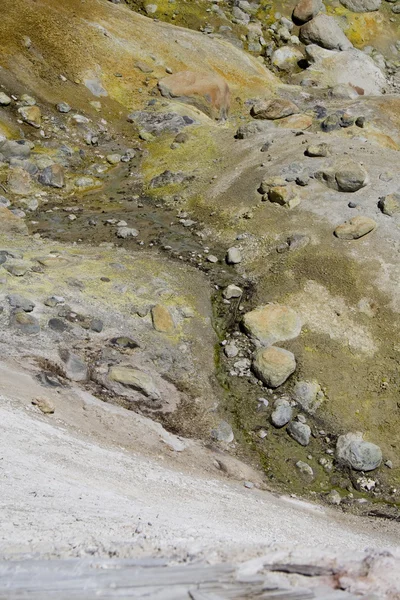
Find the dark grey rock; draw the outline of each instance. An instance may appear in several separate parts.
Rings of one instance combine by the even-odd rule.
[[[8,296],[8,300],[11,307],[14,308],[21,309],[25,312],[32,312],[35,306],[35,304],[33,301],[29,300],[18,294],[13,294]]]
[[[289,425],[287,429],[288,433],[290,434],[293,439],[303,446],[307,446],[310,441],[311,431],[310,427],[306,424],[302,423],[298,421],[292,421]]]

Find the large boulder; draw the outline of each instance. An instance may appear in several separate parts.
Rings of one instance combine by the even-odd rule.
[[[297,25],[302,25],[306,23],[312,19],[320,12],[323,7],[322,0],[300,0],[295,7],[292,14],[292,18],[293,22]]]
[[[302,79],[309,78],[320,83],[324,87],[348,86],[360,95],[381,95],[387,84],[386,78],[379,67],[370,56],[359,50],[353,48],[340,52],[323,49],[316,45],[311,45],[306,47],[306,53],[307,59],[310,64],[309,68],[302,74]]]
[[[255,355],[253,363],[253,370],[257,377],[270,388],[276,388],[283,384],[296,369],[296,361],[294,355],[290,351],[280,348],[271,346],[260,350]]]
[[[336,457],[339,463],[348,466],[357,471],[371,471],[379,467],[382,461],[382,452],[378,445],[364,441],[362,433],[358,432],[339,436],[336,447]]]
[[[268,304],[257,308],[245,314],[243,318],[243,325],[245,330],[250,337],[264,346],[269,346],[277,342],[282,342],[296,338],[301,333],[301,320],[294,310],[283,305],[277,304]]]
[[[334,18],[323,14],[320,14],[300,28],[299,38],[305,44],[316,44],[324,48],[334,50],[346,50],[352,47],[352,45]]]
[[[214,73],[204,73],[189,71],[181,71],[167,76],[158,82],[158,87],[162,95],[169,98],[175,98],[181,101],[195,106],[210,117],[215,118],[225,119],[229,111],[230,103],[230,93],[229,86],[223,78]]]
[[[346,193],[353,193],[366,186],[369,182],[369,177],[367,172],[362,165],[350,160],[346,161],[340,161],[331,167],[315,173],[315,178],[325,183],[329,188]]]
[[[341,4],[346,8],[353,12],[359,13],[368,12],[378,11],[381,5],[381,0],[340,0]]]

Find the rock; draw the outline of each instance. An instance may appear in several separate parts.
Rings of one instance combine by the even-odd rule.
[[[378,206],[383,213],[389,216],[393,216],[395,214],[400,212],[400,193],[392,193],[379,200]]]
[[[179,135],[185,135],[179,133],[186,127],[197,122],[192,118],[187,115],[183,116],[174,112],[162,113],[158,113],[143,111],[136,111],[136,112],[129,114],[127,120],[136,123],[140,128],[140,130],[148,133],[154,136],[159,136],[166,132],[172,133],[176,133]],[[183,143],[174,138],[177,143]]]
[[[64,169],[62,165],[58,164],[52,164],[44,169],[39,175],[38,180],[42,185],[57,188],[63,188],[65,184],[64,177]]]
[[[64,368],[66,377],[71,380],[75,382],[83,382],[88,380],[89,372],[86,363],[77,355],[73,353],[68,350],[62,350],[60,353],[62,359],[64,363]]]
[[[133,349],[140,347],[139,343],[133,339],[127,336],[120,336],[110,340],[110,343],[115,346],[122,348]]]
[[[151,313],[153,326],[156,331],[164,333],[171,333],[174,331],[175,327],[171,314],[165,306],[158,304],[151,309]]]
[[[251,121],[239,127],[235,135],[236,139],[247,139],[252,137],[262,132],[266,131],[270,129],[274,126],[272,122],[266,121],[255,120],[257,121]]]
[[[288,426],[287,430],[291,437],[301,445],[306,447],[310,441],[311,431],[310,427],[306,424],[302,423],[298,421],[292,421]]]
[[[56,107],[59,113],[69,113],[71,110],[71,108],[69,104],[65,102],[59,102]]]
[[[90,330],[95,332],[98,333],[102,332],[103,328],[104,328],[104,324],[102,320],[98,318],[95,318],[91,320],[90,325]]]
[[[299,470],[301,474],[307,477],[312,479],[314,477],[314,473],[312,468],[309,464],[302,461],[297,461],[295,467]]]
[[[243,290],[239,287],[233,284],[231,284],[227,286],[223,292],[223,297],[226,299],[240,298],[243,294]]]
[[[301,406],[303,410],[311,414],[314,414],[325,398],[320,385],[315,381],[297,381],[293,390],[293,396],[296,402]]]
[[[5,208],[9,207],[11,204],[9,200],[5,197],[1,195],[0,196],[0,207]]]
[[[277,68],[282,71],[290,71],[298,66],[299,61],[303,61],[304,57],[303,53],[297,48],[292,46],[283,46],[276,49],[273,53],[271,59],[272,64]]]
[[[4,157],[6,159],[16,158],[25,159],[29,158],[33,145],[32,143],[25,140],[7,140],[0,144],[0,152]]]
[[[90,177],[82,176],[84,177],[80,177],[75,180],[75,186],[81,189],[81,190],[88,189],[92,188],[96,186],[96,180],[91,177]]]
[[[174,173],[168,170],[165,170],[160,174],[152,179],[150,183],[150,188],[158,188],[163,187],[169,185],[180,184],[187,180],[188,176],[181,171]]]
[[[138,391],[147,397],[153,400],[159,400],[161,397],[160,393],[152,378],[145,372],[129,366],[114,366],[109,369],[108,376],[110,380],[132,389]]]
[[[139,235],[139,231],[137,229],[123,226],[124,227],[118,227],[117,231],[116,233],[117,237],[124,239],[131,237],[136,237]]]
[[[325,157],[329,156],[330,152],[330,149],[327,143],[320,143],[322,144],[308,146],[305,152],[306,156],[311,157]]]
[[[281,177],[276,176],[274,177],[268,177],[264,179],[263,180],[258,191],[263,194],[268,194],[268,193],[272,188],[279,187],[283,187],[287,185],[287,183],[285,179]]]
[[[55,412],[55,408],[54,404],[50,399],[43,397],[37,397],[32,400],[32,404],[36,406],[40,409],[42,413],[47,414],[52,414]]]
[[[238,264],[242,262],[242,258],[241,253],[239,249],[235,247],[232,247],[228,249],[226,256],[226,260],[227,264]]]
[[[23,121],[32,126],[36,128],[41,128],[41,112],[38,106],[23,106],[18,109],[18,113],[19,113]]]
[[[335,89],[338,86],[346,86],[347,90],[351,89],[351,95],[379,95],[383,93],[387,85],[386,79],[382,71],[372,58],[365,53],[355,48],[339,52],[324,49],[314,45],[306,46],[307,58],[310,64],[309,68],[304,72],[303,78],[308,77],[317,82],[324,87],[331,87]]]
[[[218,262],[218,258],[214,255],[211,255],[211,254],[207,256],[207,261],[214,264]]]
[[[379,467],[382,461],[382,453],[380,447],[372,443],[364,441],[362,433],[358,432],[339,436],[336,446],[336,457],[339,463],[346,465],[357,471],[371,471]]]
[[[106,159],[109,164],[111,165],[115,165],[120,163],[121,161],[121,155],[116,153],[112,154],[107,155]]]
[[[294,9],[292,14],[292,18],[293,22],[297,25],[302,25],[306,23],[315,17],[322,10],[323,6],[322,0],[300,0],[296,5]]]
[[[17,309],[17,312],[13,313],[10,324],[22,333],[29,335],[34,335],[40,333],[40,325],[38,320],[32,315],[26,313],[22,310]]]
[[[306,45],[311,44],[316,44],[324,48],[334,50],[346,50],[353,47],[352,45],[334,18],[323,14],[320,14],[310,21],[301,27],[299,35],[300,41]]]
[[[9,303],[12,308],[22,309],[25,312],[32,312],[35,307],[35,303],[30,300],[25,298],[18,294],[10,294],[8,298]]]
[[[340,0],[341,4],[350,11],[358,13],[371,12],[379,10],[381,4],[381,0]]]
[[[291,420],[292,416],[292,408],[288,400],[280,399],[275,402],[274,409],[271,415],[271,421],[273,425],[277,428],[281,428],[285,426]]]
[[[0,106],[7,106],[11,104],[12,100],[8,95],[3,92],[0,92]]]
[[[36,99],[31,96],[27,94],[22,94],[19,100],[19,104],[23,106],[27,106],[31,107],[36,105]]]
[[[32,184],[32,180],[30,174],[21,167],[14,167],[10,168],[7,180],[8,188],[9,191],[17,195],[28,195],[31,191]]]
[[[22,277],[26,274],[27,270],[28,270],[26,265],[22,264],[7,264],[3,266],[10,274],[16,277]]]
[[[268,198],[271,203],[280,204],[278,205],[283,206],[289,209],[295,208],[300,203],[300,199],[295,193],[293,187],[289,186],[278,186],[270,189],[268,193]]]
[[[232,341],[231,343],[229,343],[224,347],[224,351],[225,355],[229,358],[234,358],[238,355],[239,351],[238,349]]]
[[[336,227],[334,233],[337,238],[347,240],[353,240],[361,238],[375,229],[377,225],[375,221],[369,217],[361,216],[357,216],[344,223]]]
[[[368,184],[368,175],[364,168],[354,163],[355,164],[349,164],[347,168],[343,168],[335,172],[335,177],[338,188],[339,191],[346,192],[353,192],[357,191],[363,187]]]
[[[230,443],[234,440],[234,436],[232,428],[230,424],[225,421],[221,421],[216,429],[211,430],[211,436],[215,441],[220,442]]]
[[[300,112],[299,108],[292,101],[282,98],[277,98],[268,101],[262,100],[252,106],[250,113],[253,118],[258,119],[277,120]]]
[[[51,318],[48,322],[48,327],[54,331],[61,333],[70,330],[70,326],[62,320],[58,318]]]
[[[335,490],[333,490],[327,494],[326,497],[327,502],[332,505],[340,505],[341,501],[341,498],[340,493]]]
[[[269,387],[276,388],[283,384],[296,369],[296,363],[294,355],[290,351],[272,346],[259,350],[256,354],[253,363],[253,369],[257,377]]]
[[[226,119],[230,106],[230,92],[229,87],[225,80],[217,74],[188,71],[181,71],[161,79],[158,83],[158,88],[163,96],[171,98],[176,98],[180,101],[193,105],[212,118]]]
[[[347,163],[343,162],[338,163],[335,167],[319,172],[315,173],[315,178],[327,184],[330,188],[342,192],[351,193],[355,192],[364,187],[369,183],[369,176],[365,169],[360,165],[348,159]]]
[[[270,346],[276,343],[290,340],[299,336],[301,331],[301,321],[296,312],[292,309],[283,305],[277,304],[268,304],[257,308],[245,314],[243,318],[243,326],[247,334],[254,340],[265,346]]]

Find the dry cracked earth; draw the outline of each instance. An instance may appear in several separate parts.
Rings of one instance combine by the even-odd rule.
[[[81,598],[108,597],[209,600],[220,598],[399,598],[400,386],[400,220],[400,3],[384,0],[204,1],[35,0],[15,0],[2,8],[0,28],[0,371],[1,451],[0,598]]]

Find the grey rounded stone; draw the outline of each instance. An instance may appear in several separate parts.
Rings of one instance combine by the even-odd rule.
[[[284,399],[279,399],[275,404],[274,410],[271,415],[271,421],[274,426],[278,428],[282,428],[291,420],[292,414],[292,408],[289,402]]]
[[[307,446],[310,441],[311,431],[310,427],[306,424],[296,421],[292,421],[289,425],[287,429],[288,433],[290,434],[293,439],[303,446]]]
[[[296,462],[296,467],[300,472],[303,476],[304,475],[309,478],[313,478],[314,477],[314,473],[312,468],[309,464],[304,462],[304,461],[299,460],[301,461]]]
[[[300,41],[305,44],[316,44],[324,48],[332,50],[345,50],[353,47],[352,45],[337,22],[333,17],[322,14],[319,14],[313,19],[301,27],[299,35]]]
[[[241,253],[239,249],[235,247],[232,247],[228,249],[226,256],[226,260],[227,264],[239,264],[242,260],[242,258]]]
[[[359,13],[370,12],[378,11],[381,5],[381,0],[339,0],[344,7],[353,12]]]
[[[371,471],[379,467],[382,461],[382,452],[379,446],[363,440],[363,436],[361,432],[351,433],[339,436],[336,447],[336,458],[340,463],[350,467],[355,470],[360,471]]]

